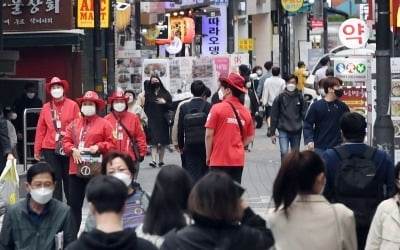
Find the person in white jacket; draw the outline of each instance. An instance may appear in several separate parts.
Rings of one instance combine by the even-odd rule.
[[[132,90],[125,90],[124,95],[129,98],[128,101],[128,111],[132,113],[137,115],[141,123],[142,127],[146,127],[148,122],[148,118],[144,111],[142,107],[136,103],[136,95],[134,91]]]
[[[367,239],[366,246],[365,250],[396,250],[400,249],[400,163],[397,163],[394,173],[396,188],[396,193],[392,198],[382,201],[378,207],[375,214],[370,227]]]

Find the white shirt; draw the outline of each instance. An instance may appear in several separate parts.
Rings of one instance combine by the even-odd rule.
[[[285,82],[281,77],[277,76],[272,76],[265,80],[264,85],[262,97],[262,102],[264,105],[271,106],[275,98],[281,93],[282,93],[286,86]]]
[[[326,78],[326,71],[328,68],[327,64],[326,66],[324,66],[317,70],[315,74],[314,82],[317,84],[319,83],[319,81],[325,78]]]

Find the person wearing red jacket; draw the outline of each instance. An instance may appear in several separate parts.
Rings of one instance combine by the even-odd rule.
[[[134,114],[127,111],[128,106],[127,104],[129,98],[124,95],[124,92],[118,91],[113,94],[113,96],[108,98],[108,101],[111,105],[111,111],[113,111],[104,118],[112,124],[113,130],[113,134],[114,142],[118,151],[122,152],[126,152],[136,161],[135,166],[136,173],[135,174],[135,178],[136,180],[139,170],[139,162],[143,161],[143,159],[146,154],[147,150],[146,137],[142,128],[141,123],[137,115]],[[136,157],[132,147],[131,136],[136,143],[139,153],[139,157]],[[127,129],[129,133],[128,136]]]
[[[83,97],[77,99],[83,117],[74,120],[68,125],[65,136],[63,139],[63,148],[65,152],[70,158],[69,175],[69,194],[70,198],[68,204],[71,208],[76,224],[78,233],[80,227],[82,215],[82,207],[85,195],[85,188],[90,179],[77,176],[77,164],[82,162],[82,152],[90,152],[90,154],[95,154],[100,153],[104,155],[108,152],[115,149],[114,138],[113,140],[112,133],[113,129],[109,121],[97,115],[97,111],[105,108],[105,102],[101,100],[96,92],[92,91],[87,91]]]
[[[63,186],[64,188],[64,192],[67,202],[69,198],[68,183],[69,158],[61,153],[55,151],[57,142],[60,142],[65,135],[66,128],[69,123],[80,116],[79,108],[76,102],[66,97],[65,94],[69,88],[68,82],[57,77],[53,77],[50,82],[46,83],[46,92],[52,96],[51,100],[43,105],[39,118],[36,130],[34,149],[34,157],[38,162],[42,153],[46,162],[54,169],[55,175],[55,181],[56,185],[54,190],[53,197],[61,201],[63,200]]]

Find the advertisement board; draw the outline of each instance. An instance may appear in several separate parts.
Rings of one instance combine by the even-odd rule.
[[[94,28],[94,0],[77,0],[77,27],[80,28]],[[103,28],[108,28],[109,26],[109,19],[110,1],[106,0],[99,0],[100,2],[100,27]]]

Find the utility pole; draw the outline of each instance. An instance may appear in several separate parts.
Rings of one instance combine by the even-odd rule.
[[[109,27],[106,32],[106,42],[107,64],[107,96],[111,96],[115,90],[115,36],[115,24],[114,26],[115,20],[115,9],[116,5],[115,1],[112,1],[110,5],[110,16]]]
[[[136,50],[140,50],[141,48],[141,17],[140,4],[140,0],[135,0],[135,36]]]
[[[234,46],[234,24],[233,26],[234,20],[234,0],[230,0],[228,1],[227,14],[227,53],[230,54],[234,53],[235,49]]]
[[[4,40],[3,33],[3,0],[0,0],[0,51],[4,49],[4,42],[3,38]]]
[[[283,76],[287,76],[290,72],[290,50],[289,33],[287,16],[286,16],[280,0],[276,1],[278,12],[278,19],[279,41],[279,47],[281,75]]]
[[[376,103],[377,117],[374,126],[374,133],[373,144],[389,153],[393,160],[394,157],[394,129],[391,117],[391,112],[389,104],[390,102],[391,80],[390,47],[390,38],[389,11],[389,0],[376,0],[376,9],[377,13],[376,20],[376,65],[377,79],[376,90],[377,96]]]
[[[102,45],[101,38],[100,7],[100,1],[93,1],[94,5],[94,19],[93,42],[94,47],[93,45],[94,52],[93,50],[94,61],[93,65],[94,69],[93,68],[94,76],[94,88],[97,93],[101,99],[104,99],[104,85],[102,79],[101,56],[101,43]]]
[[[323,37],[324,49],[324,53],[328,53],[328,21],[327,8],[327,4],[326,0],[323,0],[322,6],[323,20]]]

